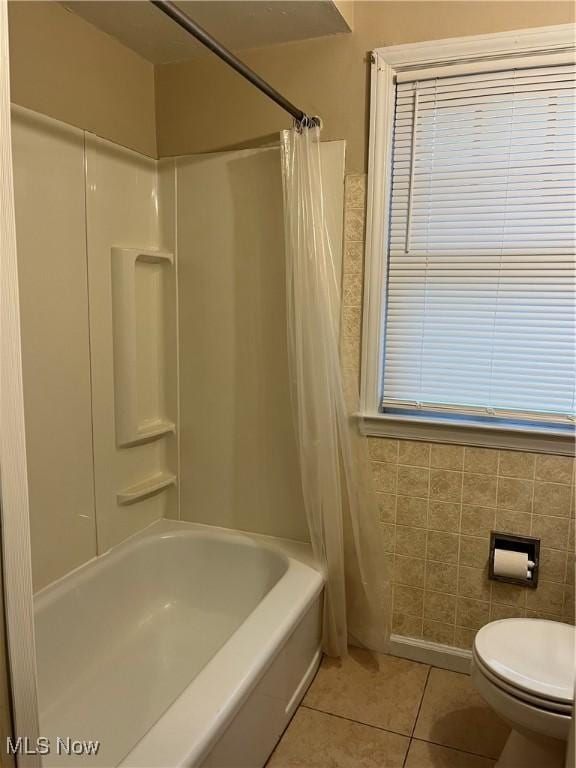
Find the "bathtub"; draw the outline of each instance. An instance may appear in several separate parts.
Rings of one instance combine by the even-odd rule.
[[[319,664],[322,577],[312,566],[310,550],[303,544],[193,524],[162,520],[128,541],[83,566],[35,595],[37,662],[41,735],[50,739],[51,753],[42,758],[44,766],[129,766],[133,768],[181,766],[252,768],[263,766],[312,679]],[[100,741],[97,755],[67,755],[68,737],[79,742]]]

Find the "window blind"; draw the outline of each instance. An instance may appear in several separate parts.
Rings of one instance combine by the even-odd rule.
[[[397,84],[395,109],[385,329],[383,408],[412,408],[518,419],[564,422],[574,419],[575,305],[574,297],[575,211],[575,65],[558,65],[434,78]]]

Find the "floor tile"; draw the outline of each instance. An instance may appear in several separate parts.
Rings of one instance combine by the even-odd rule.
[[[429,667],[423,664],[353,648],[345,659],[339,660],[325,658],[318,673],[303,702],[306,706],[363,723],[376,726],[405,735],[411,735],[424,689]]]
[[[267,768],[402,768],[409,743],[409,738],[302,707],[297,712],[290,725],[267,764]]]
[[[488,706],[474,689],[469,676],[444,670],[433,668],[430,673],[414,734],[415,738],[458,749],[491,758],[497,758],[503,747],[510,729]]]
[[[495,761],[486,757],[482,757],[417,740],[413,740],[410,745],[406,762],[404,768],[493,768]]]

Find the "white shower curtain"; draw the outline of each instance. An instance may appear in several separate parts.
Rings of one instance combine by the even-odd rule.
[[[346,404],[351,384],[343,381],[339,358],[340,284],[326,227],[321,174],[320,127],[308,123],[282,133],[282,158],[286,252],[288,346],[292,404],[306,512],[314,554],[324,571],[326,579],[324,603],[323,649],[330,656],[345,656],[349,639],[376,650],[385,650],[387,635],[389,563],[383,549],[375,502],[370,489],[369,465],[365,443],[348,413]]]

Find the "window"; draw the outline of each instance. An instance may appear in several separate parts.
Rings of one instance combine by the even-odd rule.
[[[380,357],[375,381],[378,413],[392,416],[455,421],[464,419],[480,424],[568,429],[574,420],[575,349],[575,103],[576,69],[572,56],[554,54],[507,59],[490,57],[488,61],[396,70],[389,85],[388,104],[394,116],[378,123],[373,110],[372,131],[389,129],[385,158],[387,185],[372,197],[372,227],[384,218],[376,245],[381,250],[379,270],[370,269],[369,280],[379,279],[380,330],[365,345],[365,354]],[[372,305],[367,314],[374,319],[374,286],[368,286]]]

